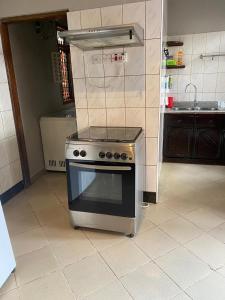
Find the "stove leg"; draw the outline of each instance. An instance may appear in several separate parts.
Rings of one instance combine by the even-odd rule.
[[[132,233],[130,234],[128,234],[127,237],[132,238],[134,237],[134,234]]]
[[[74,226],[75,231],[76,230],[79,230],[81,228],[78,226]]]

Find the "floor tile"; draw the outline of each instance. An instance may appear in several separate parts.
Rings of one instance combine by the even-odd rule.
[[[196,283],[191,287],[186,290],[187,294],[189,294],[192,299],[201,300],[224,300],[225,298],[225,278],[215,272],[214,272],[202,280]]]
[[[177,241],[181,243],[184,243],[193,239],[201,235],[202,233],[202,231],[197,227],[190,222],[180,217],[164,223],[158,226],[161,228],[161,229],[172,237]]]
[[[198,209],[184,216],[186,218],[199,227],[204,230],[207,231],[214,228],[219,225],[225,222],[225,220],[216,215],[208,209]]]
[[[204,165],[202,166],[205,172],[204,171],[204,176],[205,176],[207,180],[212,180],[213,177],[214,181],[223,180],[225,179],[225,175],[224,170],[225,170],[224,166],[216,166],[208,165]]]
[[[121,283],[117,281],[113,281],[113,282],[101,289],[82,299],[87,300],[127,300],[131,300],[132,299],[128,293],[124,288]]]
[[[182,293],[178,295],[171,299],[172,300],[191,300],[191,298],[184,293]]]
[[[162,204],[156,204],[158,205],[153,204],[144,210],[144,212],[145,216],[152,222],[157,225],[161,224],[162,223],[175,218],[179,216],[174,212]]]
[[[17,287],[17,283],[16,282],[14,273],[12,273],[4,284],[0,289],[0,296],[2,293],[6,293],[16,288]]]
[[[106,249],[101,252],[101,255],[109,266],[113,270],[117,277],[119,277],[123,276],[128,273],[133,271],[139,267],[140,266],[145,264],[149,262],[149,258],[133,243],[131,241],[127,240],[116,245],[110,247]]]
[[[75,236],[77,231],[75,230],[74,229],[70,223],[69,219],[67,219],[61,218],[42,227],[45,234],[48,240],[51,245],[59,245],[64,244],[64,243],[69,241],[73,241],[74,237]]]
[[[42,299],[49,300],[74,300],[74,297],[72,293],[68,287],[68,285],[62,273],[60,272],[56,272],[49,275],[33,281],[25,285],[20,288],[20,292],[22,300],[38,300]]]
[[[5,294],[0,295],[0,300],[20,300],[19,293],[17,289],[13,290]]]
[[[48,208],[42,209],[36,212],[36,215],[41,225],[48,225],[54,222],[56,222],[60,219],[62,219],[69,220],[69,216],[68,212],[62,205],[51,208]]]
[[[15,256],[19,256],[39,249],[47,245],[49,243],[48,242],[41,228],[36,228],[38,229],[31,230],[21,234],[15,236],[12,240],[12,245],[14,250]]]
[[[172,251],[156,260],[157,266],[158,264],[162,270],[166,273],[183,289],[185,289],[201,279],[207,276],[211,271],[207,264],[203,262],[195,256],[190,253],[189,251],[182,247],[181,247]]]
[[[37,190],[28,200],[31,206],[33,211],[37,212],[41,210],[50,208],[54,208],[60,205],[60,203],[57,198],[54,194],[47,191],[43,191],[43,189],[39,190]]]
[[[3,209],[6,220],[6,221],[10,221],[19,216],[26,216],[32,214],[33,214],[32,211],[31,207],[28,202],[24,192],[22,190],[22,192],[18,194],[13,198],[9,201],[3,205]]]
[[[225,267],[220,267],[222,268],[217,269],[217,273],[218,273],[225,277]]]
[[[140,225],[138,229],[137,234],[142,233],[148,230],[156,227],[156,225],[149,220],[146,216],[143,216],[142,220],[141,221]]]
[[[34,182],[32,184],[29,188],[24,191],[25,195],[25,197],[30,205],[31,202],[36,202],[37,198],[39,198],[39,200],[42,196],[45,200],[49,194],[52,194],[53,189],[44,181],[43,176],[41,176]],[[45,205],[45,203],[41,203],[43,202],[41,200],[40,205]],[[48,203],[47,201],[46,205]]]
[[[86,296],[105,286],[114,280],[115,280],[115,276],[109,268],[99,256],[100,255],[93,255],[95,256],[88,257],[76,263],[66,267],[65,266],[64,273],[71,288],[77,298]]]
[[[66,173],[58,172],[47,172],[41,177],[44,182],[48,184],[48,185],[53,187],[53,191],[55,190],[55,186],[60,186],[60,188],[64,186],[66,186]]]
[[[142,300],[151,300],[149,299],[159,300],[170,299],[180,293],[181,291],[166,274],[161,271],[154,263],[149,263],[139,268],[135,271],[121,278],[121,281],[125,287],[129,292],[134,299],[137,300],[141,299]]]
[[[67,188],[63,188],[63,189],[58,188],[56,191],[56,188],[53,192],[54,194],[62,205],[66,208],[68,208],[68,197]]]
[[[224,198],[225,190],[220,198],[219,196],[216,200],[215,199],[215,198],[213,199],[216,201],[211,201],[207,206],[208,207],[211,209],[214,214],[224,219],[225,221],[225,205]],[[220,184],[224,184],[224,182],[223,182]]]
[[[209,234],[218,240],[225,244],[225,223],[224,223],[220,225],[208,232],[208,234]]]
[[[222,243],[210,236],[206,234],[203,235],[193,240],[186,244],[185,245],[186,249],[187,248],[197,256],[201,258],[204,261],[212,267],[210,268],[216,269],[225,265],[225,244]]]
[[[59,265],[62,267],[64,267],[68,265],[76,262],[84,258],[92,255],[96,253],[96,250],[90,242],[86,237],[82,231],[76,231],[73,236],[71,240],[66,241],[63,243],[55,244],[51,245],[52,252],[53,252]]]
[[[139,234],[135,237],[134,241],[149,257],[153,259],[161,256],[174,249],[178,246],[177,242],[159,229],[155,228]]]
[[[86,229],[84,231],[88,238],[92,243],[96,249],[100,251],[104,249],[120,242],[127,239],[127,237],[122,234],[118,233],[111,232],[98,230]]]
[[[15,271],[17,281],[19,285],[21,285],[29,282],[33,280],[44,276],[51,272],[55,271],[58,267],[56,260],[48,247],[44,247],[44,248],[37,250],[27,254],[21,256],[17,258],[17,260],[16,273]]]
[[[14,236],[25,232],[36,228],[40,227],[40,225],[37,219],[33,213],[32,212],[28,214],[23,214],[21,215],[20,213],[16,216],[12,218],[7,218],[7,225],[9,232],[10,236]]]
[[[181,192],[176,191],[175,195],[170,195],[167,190],[168,195],[167,196],[169,200],[164,202],[163,204],[170,209],[174,211],[178,214],[181,215],[185,215],[197,209],[202,207],[202,204],[197,201],[189,200],[191,199],[185,199],[184,195],[185,197],[184,191],[179,191]],[[189,197],[187,198],[192,198],[192,194],[191,197],[188,193],[187,196]],[[176,189],[177,188],[177,184],[173,187]]]
[[[147,299],[200,300],[217,300],[224,299],[225,261],[225,206],[224,197],[225,167],[177,164],[163,164],[160,185],[160,200],[164,202],[144,209],[145,215],[139,231],[133,239],[129,239],[123,235],[114,233],[94,230],[74,230],[70,223],[68,216],[67,203],[66,178],[65,174],[49,173],[41,177],[25,191],[17,195],[3,207],[17,258],[17,267],[16,271],[18,284],[25,284],[17,289],[14,273],[0,291],[0,300],[19,300],[18,291],[22,292],[21,300],[60,299],[84,299],[89,300],[100,299]],[[75,292],[73,295],[64,274],[56,270],[58,264],[58,269],[65,269],[66,276]],[[154,263],[145,261],[146,256],[155,260],[158,266]],[[113,271],[119,276],[125,287],[119,283]],[[187,288],[190,298],[180,289]],[[104,259],[97,254],[97,250],[102,253]],[[207,265],[216,270],[215,274]],[[179,243],[184,243],[183,248]],[[204,233],[207,229],[208,235]]]

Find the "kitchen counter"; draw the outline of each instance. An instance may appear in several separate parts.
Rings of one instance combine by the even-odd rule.
[[[168,108],[167,107],[164,111],[165,114],[225,114],[225,110],[194,110],[196,111],[192,110],[175,110]]]

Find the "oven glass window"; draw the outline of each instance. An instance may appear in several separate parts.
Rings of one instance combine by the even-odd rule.
[[[92,213],[114,215],[114,216],[135,217],[135,169],[133,164],[120,165],[114,164],[110,165],[103,163],[98,165],[87,163],[76,163],[72,161],[67,161],[68,187],[69,209],[72,211],[88,212]]]
[[[78,183],[77,181],[78,186],[72,184],[72,193],[75,197],[73,198],[78,198],[82,201],[88,201],[110,203],[120,205],[122,202],[122,174],[104,173],[99,173],[91,171],[83,170],[78,172]]]

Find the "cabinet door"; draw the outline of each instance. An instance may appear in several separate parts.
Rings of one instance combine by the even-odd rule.
[[[164,157],[173,158],[190,158],[192,153],[192,145],[193,129],[191,128],[168,126],[165,131],[164,138]]]
[[[224,115],[208,114],[200,114],[196,116],[196,122],[194,150],[194,158],[198,159],[202,159],[218,161],[222,160],[222,130],[224,126]]]
[[[208,128],[198,128],[196,129],[194,153],[194,158],[204,159],[219,160],[221,157],[221,138],[220,129],[216,127],[210,127]]]

